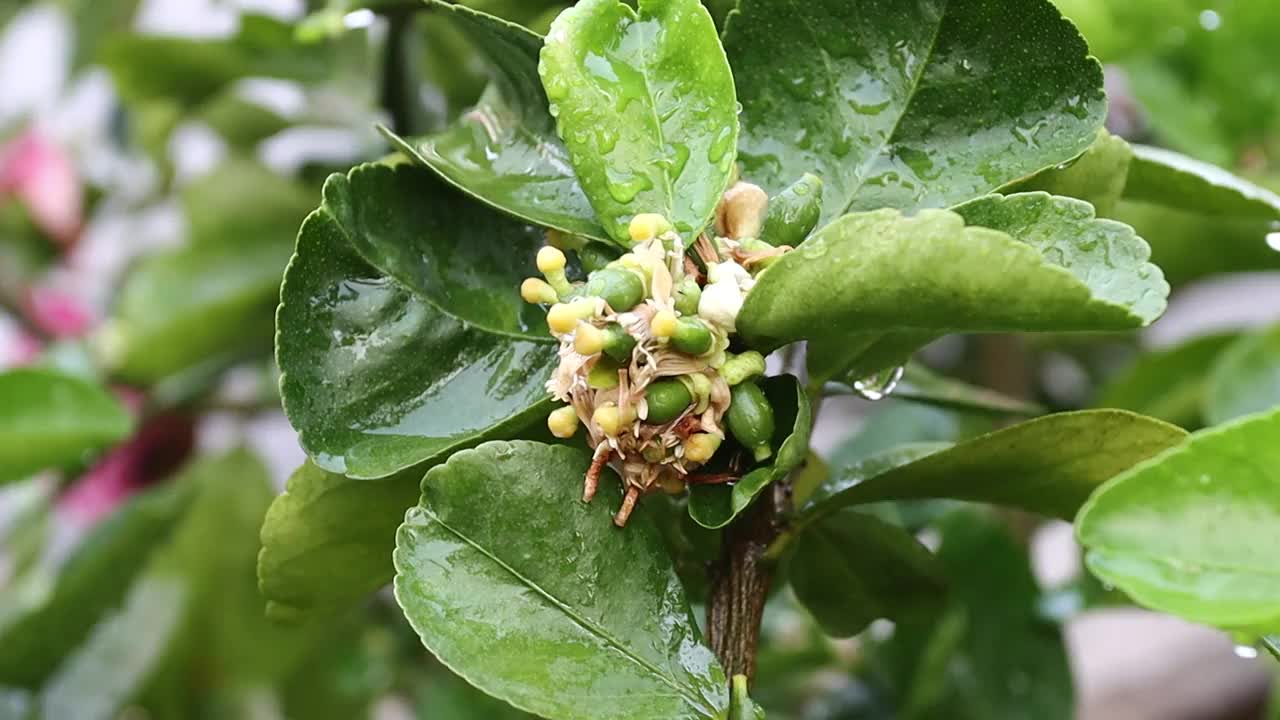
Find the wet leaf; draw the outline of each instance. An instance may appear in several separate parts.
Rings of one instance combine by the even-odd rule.
[[[781,479],[804,462],[807,456],[812,422],[812,415],[808,396],[796,378],[789,375],[768,377],[759,383],[774,409],[776,419],[774,436],[770,445],[777,450],[766,465],[755,468],[732,485],[700,485],[692,487],[689,494],[689,514],[698,524],[711,529],[724,527],[746,508],[766,487]]]
[[[1133,158],[1133,148],[1122,138],[1111,134],[1105,130],[1099,130],[1096,140],[1082,155],[1068,163],[1045,170],[1026,180],[1015,183],[1009,192],[1044,191],[1054,195],[1078,198],[1092,204],[1100,217],[1109,217],[1125,191]]]
[[[415,238],[413,225],[397,226],[389,211],[405,210],[406,198],[357,193],[367,180],[426,172],[410,168],[393,171],[362,168],[330,180],[325,204],[305,221],[284,284],[278,318],[277,357],[283,373],[281,385],[286,412],[313,461],[322,469],[356,478],[382,478],[492,437],[506,437],[545,417],[550,408],[544,383],[558,358],[550,337],[533,339],[472,324],[470,318],[501,320],[497,310],[519,288],[512,286],[469,288],[485,301],[467,302],[468,294],[449,294],[456,277],[443,278],[449,285],[434,285],[439,276],[428,266],[395,268],[413,285],[407,286],[369,260],[384,261],[396,240],[407,243],[449,242],[434,249],[477,259],[516,247],[509,237],[475,234],[461,224],[446,238]],[[451,207],[446,217],[466,216],[474,202],[457,195],[436,200]],[[369,236],[358,233],[382,233],[386,221],[397,234]],[[468,277],[490,280],[483,266]]]
[[[853,637],[878,618],[901,619],[936,611],[945,599],[946,583],[945,572],[933,555],[909,533],[874,516],[853,510],[844,510],[828,516],[805,531],[798,539],[788,567],[790,585],[802,605],[810,612],[826,634],[837,637]]]
[[[1212,364],[1204,390],[1204,416],[1207,424],[1219,424],[1245,415],[1267,410],[1280,404],[1280,325],[1239,338],[1224,350]]]
[[[323,616],[349,607],[390,582],[394,574],[391,558],[396,529],[403,520],[405,511],[417,503],[422,472],[413,470],[377,480],[355,480],[324,471],[309,461],[292,474],[285,492],[274,500],[261,527],[262,549],[258,562],[259,582],[271,616],[283,620],[309,615]]]
[[[1182,441],[1187,433],[1171,425],[1123,411],[1097,410],[1048,415],[958,443],[950,448],[923,455],[904,453],[888,458],[872,458],[835,473],[831,481],[820,488],[808,505],[800,511],[797,525],[804,526],[844,507],[888,500],[944,498],[1011,506],[1053,517],[1071,519],[1092,491],[1118,473]]]
[[[710,650],[701,644],[697,627],[660,536],[642,502],[623,531],[612,525],[612,510],[620,500],[619,486],[609,477],[594,503],[582,504],[578,495],[590,456],[578,449],[527,442],[495,442],[455,454],[426,475],[421,505],[410,511],[397,536],[395,596],[426,646],[447,665],[477,687],[520,708],[554,720],[594,720],[643,716],[686,719],[728,717],[728,682]]]
[[[1280,412],[1250,416],[1193,434],[1188,441],[1114,478],[1094,494],[1076,519],[1077,537],[1087,549],[1087,567],[1104,581],[1123,590],[1141,605],[1197,622],[1238,631],[1265,633],[1280,630],[1280,576],[1273,570],[1272,550],[1280,540],[1280,481],[1276,475],[1280,462]]]
[[[1202,424],[1202,409],[1205,398],[1208,375],[1216,357],[1238,337],[1235,333],[1200,337],[1173,348],[1143,353],[1134,362],[1111,378],[1100,388],[1092,404],[1096,407],[1122,409],[1153,417],[1185,427],[1195,427]]]
[[[50,369],[25,368],[0,372],[0,462],[0,484],[22,479],[39,471],[82,460],[86,456],[126,437],[133,427],[133,421],[124,408],[104,389],[91,381]]]
[[[697,0],[641,0],[638,12],[616,0],[585,0],[560,15],[551,28],[541,57],[540,72],[547,97],[581,185],[610,237],[628,248],[632,244],[627,229],[630,218],[639,213],[662,213],[689,240],[707,226],[730,178],[736,154],[738,127],[734,80],[710,15]]]
[[[1047,0],[987,0],[903,2],[745,0],[727,22],[725,41],[743,107],[740,152],[744,178],[762,185],[772,194],[805,172],[815,171],[826,182],[824,219],[829,221],[851,211],[948,206],[971,199],[1041,169],[1071,159],[1089,147],[1105,116],[1102,72],[1080,35]]]
[[[491,68],[491,83],[477,105],[446,131],[422,138],[402,138],[383,128],[383,133],[410,158],[429,167],[463,191],[500,210],[532,223],[598,239],[607,237],[573,172],[567,150],[558,136],[538,74],[538,61],[544,38],[522,27],[460,5],[436,3],[433,7],[442,20],[446,18],[485,57]]]
[[[952,332],[1114,330],[1146,325],[1163,311],[1168,290],[1159,269],[1147,262],[1148,247],[1127,225],[1095,218],[1088,203],[1037,192],[1010,196],[988,196],[953,210],[924,210],[909,218],[891,209],[847,215],[818,232],[796,251],[783,256],[750,291],[737,322],[740,334],[754,346],[771,349],[801,338],[834,344],[853,334],[909,330],[936,333]]]

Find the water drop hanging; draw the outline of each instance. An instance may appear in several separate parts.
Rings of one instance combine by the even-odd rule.
[[[890,395],[902,379],[904,372],[904,366],[898,366],[877,373],[853,382],[853,389],[858,395],[867,400],[874,401],[881,400]]]

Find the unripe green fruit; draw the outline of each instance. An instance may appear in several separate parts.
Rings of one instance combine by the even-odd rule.
[[[731,403],[726,414],[727,422],[730,431],[741,444],[751,450],[757,462],[762,462],[773,454],[770,445],[775,429],[775,418],[773,409],[769,401],[757,384],[753,382],[744,382],[733,387],[731,393]]]
[[[626,312],[639,304],[644,297],[644,283],[637,274],[628,270],[616,268],[607,268],[592,273],[584,288],[586,295],[602,297],[615,312]]]
[[[674,303],[675,308],[682,316],[692,316],[697,314],[699,301],[702,293],[701,288],[692,278],[685,278],[676,288]]]
[[[646,389],[645,396],[648,407],[647,423],[657,425],[665,424],[679,417],[692,402],[692,396],[683,383],[675,379],[663,379],[651,383]]]
[[[671,337],[671,344],[677,351],[696,356],[702,355],[711,349],[713,340],[711,332],[703,322],[694,318],[683,317],[678,320],[675,332]]]
[[[603,354],[619,363],[625,363],[629,361],[636,344],[635,338],[631,335],[620,325],[616,323],[610,323],[603,328],[604,337]]]

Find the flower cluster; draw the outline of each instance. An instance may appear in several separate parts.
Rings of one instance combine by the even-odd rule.
[[[737,348],[734,337],[737,316],[758,275],[790,248],[772,246],[758,239],[769,199],[759,187],[739,182],[726,192],[717,212],[715,237],[702,234],[689,247],[664,216],[640,213],[628,225],[633,249],[615,260],[598,260],[580,244],[579,256],[590,273],[585,282],[571,284],[566,275],[567,256],[555,245],[542,248],[536,260],[543,278],[528,278],[520,288],[525,301],[550,305],[546,322],[559,343],[559,364],[547,386],[553,397],[568,404],[549,415],[548,427],[555,436],[569,439],[582,427],[595,454],[584,487],[584,502],[593,498],[602,469],[610,464],[624,480],[625,496],[614,522],[623,527],[641,495],[658,490],[679,494],[692,482],[725,482],[734,474],[699,475],[695,472],[714,457],[729,434],[759,462],[772,455],[773,416],[771,407],[753,379],[765,372],[764,358],[756,351]]]

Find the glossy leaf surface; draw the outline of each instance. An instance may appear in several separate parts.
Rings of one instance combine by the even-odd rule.
[[[361,210],[346,204],[354,183],[340,177],[331,178],[329,197],[335,197],[308,218],[300,232],[296,254],[286,275],[278,318],[277,357],[283,373],[281,384],[286,411],[312,459],[323,469],[357,478],[384,477],[489,437],[507,435],[543,418],[549,409],[544,383],[557,357],[550,339],[519,339],[511,334],[488,331],[449,312],[470,313],[474,308],[428,283],[433,276],[429,268],[397,270],[433,295],[419,295],[361,256],[358,250],[380,250],[377,238],[354,236],[361,214],[394,223],[395,218],[379,210],[383,197],[360,195]],[[478,236],[466,243],[451,235],[448,242],[475,246],[457,253],[486,253],[495,242],[504,252],[512,249],[500,237]],[[514,285],[471,289],[505,297],[518,292]],[[389,170],[355,170],[352,177],[378,177]],[[442,297],[450,303],[445,308],[433,303],[431,297]],[[490,312],[501,303],[496,300],[481,309]],[[453,207],[470,201],[454,198]]]
[[[259,581],[271,615],[282,620],[310,614],[322,615],[349,607],[390,582],[394,574],[391,558],[396,529],[403,520],[405,510],[417,504],[421,473],[413,470],[378,480],[354,480],[323,470],[308,461],[291,475],[285,492],[274,500],[262,525],[262,549],[258,563]]]
[[[806,529],[798,540],[788,567],[790,585],[801,603],[814,617],[827,635],[838,637],[853,637],[878,618],[899,619],[936,610],[945,599],[946,583],[945,572],[932,553],[909,533],[872,515],[845,509]]]
[[[1133,158],[1133,148],[1122,138],[1101,129],[1092,145],[1082,155],[1067,163],[1045,170],[1026,180],[1015,183],[1010,190],[1015,192],[1044,191],[1054,195],[1072,197],[1087,201],[1094,206],[1099,216],[1108,217],[1124,194]]]
[[[739,13],[728,20],[724,38],[743,107],[740,155],[744,177],[775,193],[804,172],[817,172],[826,183],[824,217],[827,221],[851,211],[949,206],[978,196],[1046,167],[1071,159],[1090,146],[1105,114],[1101,69],[1074,28],[1045,0],[983,0],[914,2],[822,0],[801,3],[778,0],[742,0]]]
[[[724,527],[746,508],[768,486],[781,479],[804,462],[807,454],[812,423],[812,414],[808,397],[796,378],[789,375],[768,377],[759,383],[774,409],[776,419],[774,436],[770,444],[775,452],[767,464],[752,470],[732,485],[703,485],[691,487],[689,497],[689,513],[696,522],[705,527],[713,529]]]
[[[1012,397],[990,389],[974,385],[936,373],[917,362],[906,365],[901,382],[893,392],[893,398],[962,411],[1033,416],[1044,414],[1046,409],[1034,403]],[[845,378],[850,381],[858,378]]]
[[[90,381],[52,370],[28,368],[0,372],[0,451],[0,483],[19,480],[41,470],[81,460],[87,453],[96,451],[125,438],[133,427],[133,421],[124,408],[104,389]]]
[[[395,597],[426,646],[449,667],[486,692],[536,714],[557,720],[651,717],[676,718],[726,718],[728,711],[727,680],[709,649],[701,645],[698,630],[662,540],[641,503],[624,531],[613,526],[611,517],[621,494],[611,475],[602,483],[601,496],[588,505],[580,501],[581,482],[590,460],[583,450],[526,442],[493,442],[455,455],[427,473],[421,505],[410,512],[397,535]]]
[[[801,247],[776,262],[748,295],[737,324],[745,340],[770,349],[797,339],[837,340],[854,333],[911,329],[938,333],[953,331],[1050,331],[1122,329],[1147,324],[1163,311],[1168,288],[1158,268],[1146,262],[1149,248],[1126,225],[1094,218],[1091,207],[1080,201],[1036,192],[1011,196],[988,196],[953,211],[927,209],[910,218],[890,209],[845,216],[818,232]]]
[[[543,38],[527,29],[459,5],[436,3],[432,8],[451,23],[485,58],[491,66],[491,83],[477,105],[462,116],[455,125],[438,134],[422,138],[401,138],[384,129],[384,133],[410,158],[429,167],[462,190],[496,208],[535,224],[600,239],[607,237],[575,175],[565,147],[559,137],[537,72]]]
[[[1228,346],[1215,361],[1208,376],[1204,394],[1204,413],[1206,424],[1218,424],[1246,415],[1267,410],[1280,405],[1280,325],[1243,337]]]
[[[1127,412],[1098,410],[1048,415],[956,444],[951,448],[920,457],[902,456],[903,464],[872,459],[846,469],[821,488],[801,514],[801,523],[810,522],[843,507],[887,500],[946,498],[1012,506],[1054,517],[1071,519],[1092,491],[1118,473],[1184,440],[1185,432],[1173,426]]]
[[[1239,631],[1274,632],[1280,628],[1280,580],[1272,562],[1272,550],[1280,540],[1280,442],[1280,412],[1251,416],[1197,433],[1186,442],[1114,478],[1091,498],[1076,519],[1077,537],[1088,550],[1086,564],[1100,579],[1121,589],[1142,605],[1194,621]]]
[[[628,222],[638,213],[662,213],[689,239],[707,226],[731,175],[736,153],[738,126],[734,80],[710,15],[698,0],[641,0],[638,11],[616,0],[585,0],[560,15],[549,32],[539,68],[550,106],[582,187],[610,237],[629,248]]]

